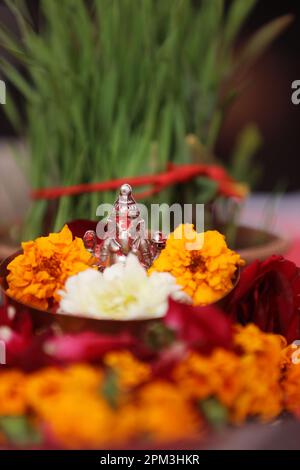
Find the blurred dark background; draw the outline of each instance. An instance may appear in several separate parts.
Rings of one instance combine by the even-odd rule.
[[[292,25],[273,45],[263,57],[252,69],[249,84],[235,103],[228,114],[218,141],[216,151],[217,156],[225,161],[229,158],[237,136],[240,131],[246,123],[255,122],[258,126],[262,134],[264,143],[256,158],[257,164],[262,166],[262,175],[256,189],[266,191],[277,189],[282,189],[290,191],[300,190],[300,106],[293,105],[291,101],[291,85],[293,81],[300,78],[300,0],[260,0],[246,24],[240,39],[241,41],[251,33],[269,20],[286,13],[292,13],[295,17]],[[0,106],[0,138],[7,137],[15,135]],[[14,20],[8,13],[4,2],[0,0],[0,19],[10,28],[14,27]],[[27,0],[35,22],[38,27],[39,9],[39,0]],[[20,108],[24,105],[18,96]],[[9,92],[16,94],[14,89]]]
[[[255,122],[261,131],[264,141],[263,145],[256,158],[258,164],[263,166],[263,174],[256,189],[269,191],[274,189],[291,191],[300,190],[300,105],[294,105],[291,101],[291,85],[294,80],[300,79],[300,0],[260,0],[244,28],[243,35],[246,36],[270,20],[283,14],[290,13],[294,14],[294,22],[284,34],[274,42],[272,46],[259,62],[252,68],[250,84],[243,94],[235,103],[229,112],[217,146],[217,154],[223,158],[227,159],[239,131],[249,121]]]

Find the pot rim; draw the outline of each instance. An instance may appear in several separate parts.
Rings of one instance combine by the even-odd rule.
[[[7,283],[6,278],[8,273],[7,266],[14,258],[23,253],[23,250],[19,249],[0,263],[0,293],[12,300],[14,304],[28,308],[32,312],[46,316],[50,319],[54,320],[57,319],[62,319],[63,321],[84,320],[90,322],[98,322],[123,325],[131,325],[143,322],[152,322],[156,320],[160,320],[165,316],[163,315],[151,317],[147,316],[136,318],[117,319],[115,318],[100,318],[89,316],[82,314],[69,314],[65,312],[59,312],[55,309],[44,310],[32,305],[28,303],[22,302],[16,299],[11,295],[7,293]],[[236,287],[239,281],[241,269],[237,266],[232,288],[221,298],[212,305],[221,305]]]

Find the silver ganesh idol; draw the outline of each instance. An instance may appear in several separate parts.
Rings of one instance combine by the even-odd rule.
[[[86,232],[83,238],[84,244],[86,248],[97,260],[97,264],[101,270],[116,263],[125,261],[129,253],[134,254],[146,269],[150,267],[154,260],[165,246],[166,242],[166,236],[161,232],[157,231],[152,234],[149,233],[145,226],[145,222],[141,215],[140,209],[132,195],[132,187],[128,184],[123,184],[120,189],[119,195],[114,205],[111,213],[107,219],[104,225],[101,225],[100,236],[94,231],[90,230]]]

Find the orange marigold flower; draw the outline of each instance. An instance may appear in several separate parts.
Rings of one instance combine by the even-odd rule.
[[[220,349],[216,349],[211,356],[202,356],[193,352],[175,368],[173,375],[174,379],[183,393],[191,398],[201,400],[205,399],[211,396],[215,396],[226,406],[231,406],[236,398],[240,388],[239,371],[240,361],[237,355],[228,351]]]
[[[255,324],[249,324],[244,327],[240,325],[236,325],[235,328],[234,342],[237,347],[241,349],[244,353],[249,354],[256,354],[261,356],[259,357],[267,357],[268,359],[272,358],[277,361],[282,355],[282,352],[286,345],[286,341],[284,337],[280,335],[269,333],[262,332]]]
[[[235,423],[242,423],[248,417],[257,417],[264,421],[268,421],[277,417],[282,412],[282,391],[280,387],[280,367],[279,363],[275,364],[257,361],[254,356],[246,356],[241,359],[239,371],[240,389],[239,393],[230,410],[231,420]]]
[[[294,343],[293,343],[291,344],[290,344],[282,350],[282,368],[287,368],[293,365],[294,364],[299,364],[300,362],[300,346]]]
[[[169,236],[165,248],[154,262],[150,271],[169,272],[175,277],[178,283],[182,286],[186,293],[192,297],[194,305],[206,305],[216,302],[232,289],[234,276],[238,267],[244,264],[239,255],[227,247],[224,236],[217,231],[207,231],[203,233],[197,233],[194,229],[192,224],[179,225],[174,232]]]
[[[287,342],[281,336],[263,332],[253,324],[250,324],[245,327],[237,326],[234,341],[236,345],[241,352],[239,373],[239,377],[241,384],[241,389],[232,409],[232,418],[234,422],[241,422],[245,420],[247,416],[257,416],[265,421],[270,420],[279,415],[283,408],[283,397],[282,390],[280,386],[282,361],[282,352]]]
[[[202,400],[212,396],[217,398],[228,409],[230,420],[236,423],[241,423],[249,417],[255,416],[265,420],[270,420],[279,415],[283,408],[283,396],[280,384],[282,372],[282,352],[286,341],[278,335],[262,333],[255,325],[249,325],[245,327],[237,326],[234,341],[237,348],[236,353],[219,349],[214,350],[210,356],[203,356],[193,352],[176,367],[172,376],[184,394],[192,399]]]
[[[15,258],[7,267],[9,273],[7,277],[8,287],[7,293],[18,301],[32,305],[43,310],[47,309],[51,300],[59,301],[58,291],[63,288],[68,277],[86,269],[92,264],[93,258],[85,248],[83,242],[80,238],[73,239],[72,234],[67,225],[58,233],[53,233],[46,237],[41,237],[33,241],[22,243],[23,253]]]
[[[73,390],[59,395],[53,400],[49,400],[48,407],[43,407],[43,412],[42,416],[54,436],[65,446],[69,448],[94,448],[100,445],[106,445],[114,441],[114,432],[117,422],[117,414],[109,406],[105,400],[95,394],[77,390]]]
[[[34,373],[28,376],[25,386],[25,392],[27,403],[42,421],[46,422],[54,436],[64,445],[71,448],[84,447],[93,447],[99,444],[109,442],[112,438],[112,430],[115,418],[107,403],[100,397],[99,390],[103,375],[101,370],[85,364],[77,364],[64,369],[50,367]]]
[[[126,388],[131,388],[141,384],[149,379],[151,375],[151,367],[145,363],[138,360],[128,351],[124,350],[125,351],[117,351],[111,352],[105,355],[104,360],[104,364],[114,369],[118,376],[120,386]]]
[[[103,377],[102,371],[86,364],[76,364],[65,369],[61,369],[54,367],[43,369],[28,376],[25,386],[25,393],[28,404],[39,413],[43,413],[44,409],[48,410],[50,402],[50,407],[60,395],[74,391],[78,393],[93,393],[97,394]]]
[[[143,427],[142,415],[137,405],[133,403],[127,403],[118,408],[116,412],[117,415],[114,429],[113,442],[115,444],[119,443],[123,444],[135,440],[141,436],[143,431]]]
[[[63,371],[54,367],[43,369],[28,376],[24,388],[24,392],[27,401],[31,408],[38,412],[42,411],[44,405],[47,406],[47,400],[52,398],[56,398],[63,390]]]
[[[299,418],[300,414],[300,364],[292,364],[287,370],[282,383],[282,386],[284,394],[284,400],[285,408],[292,413],[296,414]]]
[[[24,393],[25,375],[18,371],[11,370],[13,371],[4,372],[0,374],[0,415],[6,415],[10,416],[15,415],[23,415],[26,410],[26,401]]]
[[[162,380],[160,381],[155,381],[142,387],[138,395],[138,403],[140,426],[140,432],[146,435],[150,435],[153,440],[163,442],[172,441],[183,438],[196,436],[201,430],[201,420],[198,414],[190,402],[175,385]]]

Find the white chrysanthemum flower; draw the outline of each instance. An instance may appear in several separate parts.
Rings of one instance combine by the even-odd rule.
[[[65,289],[59,292],[61,298],[59,312],[76,315],[83,315],[94,318],[123,320],[127,319],[158,318],[164,316],[167,310],[169,297],[186,302],[191,302],[190,297],[184,293],[172,275],[168,273],[155,272],[149,275],[139,262],[135,255],[131,254],[126,257],[125,263],[119,263],[105,269],[103,273],[92,269],[88,269],[69,278],[65,285]]]

